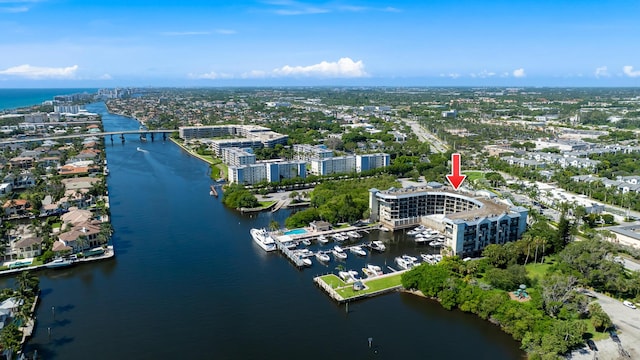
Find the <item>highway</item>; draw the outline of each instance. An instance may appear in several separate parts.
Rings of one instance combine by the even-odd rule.
[[[445,142],[438,138],[433,134],[425,129],[415,120],[401,119],[404,122],[411,127],[412,131],[416,134],[419,140],[430,143],[431,147],[431,151],[435,153],[443,153],[449,150],[449,146]]]

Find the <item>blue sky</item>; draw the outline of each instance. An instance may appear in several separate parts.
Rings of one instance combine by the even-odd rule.
[[[640,1],[548,1],[440,1],[436,0],[408,1],[300,1],[278,0],[256,1],[165,1],[118,0],[95,2],[55,0],[0,0],[0,87],[153,86],[308,85],[433,85],[579,86],[640,86]]]

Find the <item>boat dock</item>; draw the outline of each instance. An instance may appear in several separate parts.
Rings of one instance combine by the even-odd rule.
[[[333,274],[318,276],[313,279],[314,283],[327,293],[332,299],[341,304],[342,303],[373,297],[402,289],[400,282],[400,275],[408,270],[403,270],[362,280],[361,283],[366,287],[361,290],[353,290],[354,283],[345,283]]]
[[[294,251],[286,247],[283,242],[278,239],[277,236],[273,236],[273,238],[276,244],[277,249],[288,258],[292,262],[293,262],[296,267],[300,268],[304,267],[304,263],[302,259],[294,253]]]

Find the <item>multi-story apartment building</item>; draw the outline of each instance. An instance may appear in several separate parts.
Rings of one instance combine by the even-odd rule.
[[[360,172],[378,168],[390,166],[390,155],[383,153],[377,153],[375,154],[365,154],[356,156],[356,172]]]
[[[334,157],[322,159],[314,160],[311,161],[311,173],[318,175],[324,176],[339,173],[351,173],[356,171],[356,156],[341,156],[337,157]]]
[[[265,163],[266,168],[267,180],[270,182],[279,182],[283,179],[289,179],[298,177],[302,178],[306,178],[306,162],[302,161],[288,161],[284,162],[275,162]]]
[[[229,173],[228,175],[228,179],[230,183],[237,183],[245,185],[250,185],[258,183],[263,181],[267,179],[266,168],[265,163],[259,164],[253,164],[237,166],[230,166],[228,169]]]
[[[253,164],[234,166],[229,166],[229,183],[239,183],[245,185],[253,185],[263,181],[274,182],[279,182],[283,179],[287,179],[299,177],[306,178],[306,163],[302,161],[286,161],[282,162],[265,162]]]
[[[328,149],[323,145],[316,145],[314,146],[306,144],[294,144],[293,147],[294,159],[299,160],[310,161],[315,160],[319,160],[333,157],[334,153],[332,150]]]
[[[479,255],[484,248],[490,244],[501,244],[519,239],[526,229],[528,210],[522,207],[513,206],[495,199],[489,199],[484,197],[469,195],[426,187],[411,187],[399,189],[392,188],[386,191],[375,189],[370,190],[370,206],[371,220],[380,222],[383,226],[392,230],[401,229],[421,224],[431,227],[443,233],[446,240],[446,245],[454,255],[469,256]]]
[[[273,147],[278,144],[286,144],[289,137],[272,131],[268,128],[255,125],[220,125],[218,126],[192,126],[179,128],[179,136],[185,140],[200,138],[233,137],[225,139],[215,139],[211,141],[211,149],[220,157],[223,148],[235,147],[242,148],[252,148]]]
[[[244,149],[232,147],[230,148],[222,148],[222,159],[224,163],[230,166],[238,166],[252,164],[256,163],[256,156],[251,151],[251,149]]]

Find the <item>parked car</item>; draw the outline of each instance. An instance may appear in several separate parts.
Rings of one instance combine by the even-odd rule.
[[[586,343],[590,350],[594,351],[598,351],[598,349],[596,345],[593,340],[589,339],[588,339]]]
[[[636,306],[631,302],[626,300],[622,302],[624,303],[623,304],[628,307],[632,309],[636,309]]]

